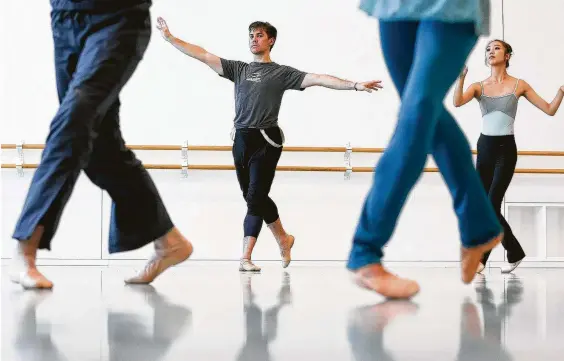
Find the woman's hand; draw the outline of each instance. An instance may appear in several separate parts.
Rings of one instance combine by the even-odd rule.
[[[167,25],[165,20],[161,17],[158,17],[157,20],[157,28],[161,33],[161,34],[165,40],[169,41],[172,37],[172,36]]]

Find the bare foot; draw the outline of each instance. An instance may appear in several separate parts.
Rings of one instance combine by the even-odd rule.
[[[503,238],[503,233],[501,233],[491,240],[484,244],[476,247],[469,248],[461,247],[461,266],[462,280],[465,284],[469,284],[474,278],[479,268],[482,257],[484,253],[491,250],[499,244]]]
[[[295,238],[294,236],[290,235],[287,234],[283,239],[282,237],[279,243],[280,252],[282,259],[282,264],[283,268],[287,268],[289,265],[291,261],[291,250],[294,244]]]
[[[252,236],[245,236],[243,240],[243,254],[240,259],[240,263],[239,272],[260,272],[261,268],[255,265],[251,260],[253,249],[257,242],[257,238]]]
[[[34,267],[27,267],[26,269],[19,271],[15,271],[12,276],[12,281],[21,285],[25,289],[53,289],[53,283],[49,280]]]
[[[154,242],[155,250],[155,254],[148,262],[144,269],[137,275],[124,281],[130,284],[149,284],[157,277],[167,269],[188,259],[191,255],[193,251],[193,245],[175,228],[163,237]]]
[[[359,269],[354,272],[354,279],[358,286],[374,291],[388,298],[397,299],[409,299],[418,293],[420,289],[418,283],[414,281],[398,277],[389,272],[380,264],[372,264]]]
[[[291,261],[291,249],[293,246],[295,240],[294,236],[288,234],[285,230],[281,222],[280,218],[272,223],[268,224],[268,227],[271,231],[277,242],[279,246],[280,252],[282,259],[282,264],[283,268],[287,268]]]
[[[41,273],[38,270],[36,266],[36,258],[38,246],[44,231],[44,227],[40,225],[33,232],[29,240],[19,241],[16,247],[15,253],[12,260],[11,280],[15,283],[19,284],[25,289],[51,289],[54,284]]]
[[[240,262],[239,272],[260,272],[261,270],[261,268],[260,267],[255,265],[250,259],[241,259]]]

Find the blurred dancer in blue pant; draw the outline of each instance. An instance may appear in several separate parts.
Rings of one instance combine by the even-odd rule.
[[[432,155],[452,195],[454,208],[459,221],[459,229],[462,241],[461,256],[462,279],[465,284],[472,281],[483,253],[495,247],[503,237],[502,229],[473,165],[469,143],[455,120],[442,104],[445,95],[463,68],[467,57],[476,43],[478,36],[489,32],[489,1],[482,0],[362,0],[361,7],[366,13],[379,19],[381,45],[387,66],[401,99],[397,126],[388,147],[375,168],[374,181],[365,202],[356,231],[347,267],[353,272],[358,285],[390,298],[410,298],[419,291],[419,285],[414,281],[401,278],[388,272],[381,264],[383,255],[382,248],[390,239],[405,201],[422,172],[428,155]]]
[[[52,288],[53,284],[36,269],[36,254],[38,249],[50,249],[52,239],[56,232],[64,208],[72,192],[81,170],[99,187],[107,191],[113,200],[109,240],[111,253],[134,250],[153,242],[156,253],[143,271],[125,282],[132,283],[148,283],[169,267],[187,259],[192,253],[192,245],[174,226],[151,178],[139,160],[126,146],[121,134],[119,121],[120,91],[130,78],[144,54],[151,35],[150,0],[51,0],[52,12],[52,31],[54,40],[56,79],[60,106],[51,124],[39,167],[35,173],[13,236],[19,242],[14,260],[15,268],[11,279],[26,288]],[[81,242],[82,234],[77,230],[76,241]]]

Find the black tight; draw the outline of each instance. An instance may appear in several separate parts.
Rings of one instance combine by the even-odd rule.
[[[520,244],[514,235],[509,225],[501,213],[501,205],[507,189],[512,179],[515,170],[517,159],[517,150],[514,135],[496,136],[489,136],[481,134],[478,141],[477,170],[486,191],[503,228],[504,232],[504,238],[502,244],[507,252],[507,259],[509,263],[514,263],[524,258],[525,254]],[[489,258],[490,252],[483,255],[482,263],[485,264]]]
[[[268,225],[279,219],[278,210],[274,202],[268,195],[275,175],[276,167],[282,152],[282,148],[276,148],[268,143],[258,129],[237,129],[233,147],[233,153],[238,181],[247,204],[247,212],[244,223],[244,236],[258,237],[264,220]],[[278,127],[266,129],[267,136],[277,144],[281,144],[282,140],[281,132]]]

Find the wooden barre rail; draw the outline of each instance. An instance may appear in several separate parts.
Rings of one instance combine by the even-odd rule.
[[[296,146],[292,147],[284,147],[284,151],[295,152],[345,152],[347,148],[343,147],[302,147]],[[132,150],[168,151],[178,151],[182,150],[182,146],[176,145],[127,145],[128,148]],[[185,149],[193,151],[231,151],[233,146],[220,146],[190,145]],[[382,153],[385,148],[365,148],[357,147],[352,149],[353,152],[377,153]],[[22,149],[39,150],[44,149],[44,144],[23,144]],[[2,144],[0,149],[16,149],[16,144]]]
[[[345,167],[331,167],[309,166],[277,166],[277,171],[310,172],[344,172],[348,169]],[[535,169],[525,168],[523,169],[516,169],[514,173],[527,174],[564,174],[564,169]],[[235,170],[234,165],[188,165],[185,169],[192,170]],[[170,164],[144,164],[145,169],[172,170],[179,170],[184,168],[180,165]],[[373,172],[374,168],[372,167],[352,167],[352,172],[369,173]],[[5,163],[0,165],[2,169],[13,169],[17,168],[16,164]],[[23,164],[22,169],[33,169],[37,168],[38,164]],[[438,168],[425,168],[423,172],[434,173],[438,172]]]
[[[288,146],[283,148],[285,152],[310,152],[333,153],[342,153],[348,150],[344,147],[316,147]],[[173,145],[128,145],[127,147],[132,150],[163,151],[179,151],[183,149],[181,146]],[[189,145],[186,149],[190,151],[231,151],[233,146],[219,146]],[[528,151],[518,151],[518,155],[527,156],[564,156],[564,151],[544,151],[530,150]],[[352,147],[351,150],[355,153],[383,153],[385,148]],[[44,144],[23,144],[21,148],[32,150],[40,150],[44,149]],[[0,149],[16,149],[16,144],[1,144]],[[472,150],[472,154],[477,154],[477,150]]]

